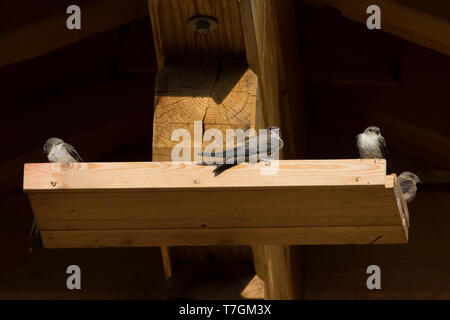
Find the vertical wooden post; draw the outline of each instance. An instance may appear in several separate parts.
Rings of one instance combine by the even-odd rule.
[[[248,124],[256,128],[264,128],[270,125],[280,126],[285,146],[282,158],[297,158],[303,154],[305,121],[303,96],[300,76],[293,1],[257,0],[148,0],[159,70],[160,74],[157,79],[153,141],[153,161],[170,160],[170,151],[173,144],[170,140],[171,130],[181,127],[191,132],[193,120],[201,121],[205,129],[209,126],[224,130],[228,128],[241,128]],[[290,246],[253,246],[253,254],[257,273],[265,282],[265,296],[269,299],[291,299],[301,296],[297,280],[299,272],[297,252]],[[203,34],[189,28],[187,22],[195,15],[213,16],[218,22],[217,30]],[[224,64],[224,58],[247,56],[248,65],[253,71],[232,64]],[[166,278],[172,276],[171,256],[166,246],[162,250]],[[195,62],[194,57],[202,57],[202,63]],[[214,92],[217,86],[221,93]],[[231,99],[227,104],[224,99]]]
[[[280,126],[285,145],[281,158],[297,158],[303,156],[305,152],[306,121],[305,110],[305,105],[298,50],[293,1],[259,0],[241,0],[240,5],[248,65],[258,74],[257,121],[257,127],[266,127],[270,125]],[[292,299],[301,298],[302,294],[301,286],[302,270],[301,266],[302,248],[286,246],[265,245],[252,247],[256,272],[265,281],[265,299]]]
[[[257,85],[256,75],[245,64],[245,48],[239,13],[238,0],[148,0],[149,10],[159,73],[156,78],[155,109],[153,135],[153,161],[171,161],[171,149],[179,142],[171,142],[171,133],[176,129],[186,129],[194,137],[194,121],[201,122],[203,131],[215,127],[225,133],[226,128],[241,128],[249,125],[254,126],[256,89]],[[168,247],[161,247],[165,277],[170,278],[174,272],[173,268],[179,252],[195,260],[221,251],[212,247],[204,247],[197,249],[185,247],[172,250]],[[189,19],[199,15],[208,16],[216,20],[219,26],[216,30],[204,33],[198,32],[189,26]],[[233,254],[240,255],[241,248],[237,247],[229,251]],[[192,161],[194,151],[190,153]]]

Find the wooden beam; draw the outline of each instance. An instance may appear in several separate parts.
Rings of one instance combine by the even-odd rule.
[[[205,131],[211,128],[220,129],[225,138],[226,129],[233,128],[242,128],[255,123],[254,114],[256,99],[256,92],[257,82],[256,75],[247,67],[242,59],[224,60],[204,60],[192,59],[188,61],[180,59],[174,61],[157,75],[155,89],[155,109],[153,125],[153,141],[152,160],[157,161],[170,161],[173,148],[180,141],[172,141],[172,133],[179,128],[189,131],[192,146],[195,146],[194,140],[196,135],[194,128],[194,122],[198,120],[201,124],[199,134],[201,139]],[[169,248],[163,247],[162,252],[165,274],[168,279],[172,273],[171,269],[173,264],[170,260]],[[194,160],[194,153],[199,151],[193,147],[190,160]]]
[[[450,55],[450,21],[430,14],[423,10],[419,10],[391,0],[381,0],[376,3],[381,9],[381,26],[382,30],[395,35],[422,46],[436,51],[446,55]],[[366,13],[367,7],[373,4],[373,1],[367,0],[300,0],[315,6],[330,6],[339,10],[344,16],[357,22],[366,23],[368,15]]]
[[[288,158],[298,158],[304,155],[306,124],[305,102],[303,84],[295,22],[294,6],[292,1],[271,1],[244,0],[240,2],[241,8],[241,17],[246,43],[246,48],[248,64],[257,73],[259,81],[258,86],[257,123],[256,127],[260,128],[272,125],[279,126],[286,143],[282,154]]]
[[[173,147],[180,143],[178,140],[172,141],[171,137],[173,132],[178,129],[184,129],[190,133],[191,145],[194,146],[194,121],[200,121],[201,127],[199,132],[201,140],[205,131],[211,128],[219,129],[225,138],[226,129],[235,128],[243,128],[249,125],[254,127],[255,119],[255,111],[257,80],[256,76],[246,65],[242,59],[214,60],[205,60],[191,59],[174,61],[156,76],[154,127],[153,134],[153,161],[170,161]],[[194,152],[191,152],[191,160],[194,160]]]
[[[242,63],[238,61],[238,68],[229,63],[222,67],[221,58],[233,56],[243,56],[244,46],[241,26],[239,22],[239,12],[238,1],[221,0],[217,1],[209,0],[148,0],[158,70],[163,72],[157,76],[156,87],[154,128],[153,133],[153,161],[171,161],[170,154],[175,142],[171,141],[171,133],[176,129],[186,129],[194,139],[193,125],[195,120],[203,121],[203,129],[216,128],[224,130],[228,127],[237,128],[254,122],[251,107],[256,93],[252,92],[256,87],[256,83],[251,83],[255,77]],[[205,33],[199,33],[188,26],[189,19],[196,16],[208,16],[217,20],[219,26],[216,30]],[[166,278],[172,274],[173,259],[168,247],[162,247],[162,254]],[[211,59],[200,63],[185,58],[204,57]],[[238,84],[236,88],[229,87]],[[181,63],[180,58],[186,59]]]
[[[385,173],[386,167],[385,160],[359,159],[347,159],[343,160],[287,160],[273,161],[272,166],[278,165],[278,170],[271,175],[262,175],[261,171],[268,167],[262,163],[253,164],[243,163],[217,177],[211,172],[215,167],[199,165],[189,162],[139,162],[71,163],[67,164],[55,163],[31,163],[25,165],[24,190],[34,192],[56,190],[63,192],[82,190],[124,190],[128,189],[181,190],[188,190],[218,188],[226,188],[230,189],[247,188],[263,190],[268,187],[280,188],[317,186],[318,187],[349,186],[353,187],[370,186],[384,186],[387,182]],[[57,183],[53,186],[48,182],[52,179]]]
[[[115,0],[97,0],[81,5],[82,17],[82,26],[80,30],[69,30],[66,26],[66,20],[69,16],[65,11],[66,8],[61,6],[60,13],[47,17],[19,26],[13,29],[0,33],[0,68],[6,65],[36,57],[57,49],[80,40],[92,35],[112,29],[144,17],[148,15],[145,0],[133,0],[129,1]]]
[[[194,244],[212,245],[285,243],[289,244],[320,243],[322,235],[324,243],[367,243],[374,240],[373,234],[387,226],[386,232],[378,235],[384,237],[383,241],[400,241],[399,235],[407,236],[406,219],[401,202],[396,175],[385,176],[385,162],[351,160],[281,161],[278,173],[273,176],[261,175],[260,170],[264,165],[253,165],[243,164],[219,177],[214,177],[209,167],[186,163],[158,162],[124,163],[25,164],[24,189],[28,194],[40,231],[96,231],[81,233],[91,243],[124,245],[133,243],[153,245]],[[143,242],[147,234],[160,234],[161,237]],[[137,230],[136,236],[125,230]],[[97,239],[91,240],[95,232],[99,235]],[[102,240],[101,233],[107,238],[116,240]],[[349,234],[353,234],[355,238],[349,239]]]
[[[148,3],[152,25],[158,65],[160,71],[171,57],[179,57],[194,56],[213,57],[218,58],[243,55],[244,51],[244,45],[241,27],[239,20],[239,9],[237,0],[166,0],[162,1],[158,0],[148,0]],[[196,16],[207,16],[212,17],[218,21],[218,29],[207,33],[199,33],[190,27],[188,24],[189,19]]]
[[[258,245],[265,244],[265,255],[278,254],[276,250],[271,250],[272,246],[285,245],[327,245],[366,244],[390,244],[407,243],[403,226],[349,226],[327,227],[296,227],[274,228],[240,228],[236,230],[232,228],[194,229],[179,229],[175,230],[161,229],[144,229],[138,230],[134,229],[112,230],[70,230],[66,231],[50,230],[41,232],[46,248],[88,248],[111,247],[127,247],[176,246],[235,245]],[[278,260],[275,256],[269,260]]]
[[[240,2],[241,8],[241,18],[244,34],[248,64],[258,74],[258,92],[256,110],[256,128],[260,128],[275,125],[280,127],[283,138],[286,142],[281,157],[298,158],[304,156],[306,144],[306,115],[297,38],[293,1],[267,1],[245,0]],[[290,259],[289,255],[291,251],[290,247],[276,246],[252,246],[256,271],[259,277],[266,282],[265,294],[268,299],[292,299],[302,295],[290,272],[292,268],[291,264],[295,259]]]

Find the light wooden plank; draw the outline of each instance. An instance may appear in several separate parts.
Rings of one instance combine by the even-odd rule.
[[[262,163],[253,164],[243,163],[217,177],[212,174],[213,166],[204,166],[189,162],[136,162],[106,163],[72,163],[68,164],[56,163],[35,163],[25,164],[23,189],[27,192],[38,191],[71,190],[90,191],[94,190],[137,189],[184,189],[213,188],[254,188],[308,186],[385,186],[386,178],[385,172],[386,165],[384,160],[375,160],[346,159],[344,160],[285,160],[273,161],[271,166],[279,168],[273,175],[263,175],[261,171],[271,168]]]
[[[381,9],[382,20],[381,25],[382,30],[390,33],[422,46],[450,56],[450,21],[444,19],[393,1],[389,0],[381,0],[376,3]],[[373,1],[367,0],[301,0],[307,3],[314,5],[327,5],[338,9],[345,17],[365,24],[368,16],[366,12],[367,7],[373,4]]]
[[[288,170],[276,179],[256,173],[247,177],[254,179],[223,179],[222,184],[207,171],[205,179],[200,178],[200,188],[190,176],[187,182],[183,181],[183,171],[190,172],[198,167],[204,172],[205,167],[192,164],[168,163],[107,163],[49,164],[26,164],[24,190],[28,193],[33,210],[41,230],[54,230],[163,229],[169,228],[174,229],[199,228],[212,231],[218,228],[257,228],[367,226],[398,226],[407,229],[405,213],[399,204],[398,183],[394,175],[385,177],[385,163],[355,160],[296,160],[281,161],[280,170]],[[367,176],[360,175],[360,181],[354,178],[345,182],[348,176],[356,174],[347,168],[350,163],[349,168],[366,170]],[[50,185],[40,189],[31,186],[30,181],[50,181]],[[252,172],[258,165],[245,164],[247,171]],[[319,186],[314,180],[327,181],[328,185]],[[340,179],[333,178],[330,171],[340,174]],[[231,208],[229,203],[236,203],[236,209]],[[375,175],[366,168],[375,168]],[[84,167],[92,170],[79,170]]]
[[[147,228],[234,227],[330,226],[361,225],[392,225],[401,223],[393,189],[387,189],[381,186],[344,187],[310,187],[270,188],[210,191],[205,188],[194,191],[144,192],[60,192],[30,193],[29,197],[40,228],[44,230],[89,229],[143,229]]]
[[[33,58],[80,40],[92,35],[112,29],[119,26],[144,17],[149,14],[144,1],[138,0],[127,1],[117,0],[96,0],[81,6],[82,14],[82,28],[79,30],[69,30],[66,26],[66,20],[69,16],[61,6],[61,12],[56,15],[18,27],[12,30],[0,34],[0,67],[16,62]]]
[[[342,227],[297,227],[275,228],[237,228],[197,229],[168,229],[134,230],[69,230],[65,231],[53,230],[41,231],[45,247],[50,248],[72,248],[125,247],[141,247],[166,245],[175,246],[193,245],[197,246],[212,245],[299,245],[308,245],[375,244],[407,243],[407,239],[401,226],[346,226]]]

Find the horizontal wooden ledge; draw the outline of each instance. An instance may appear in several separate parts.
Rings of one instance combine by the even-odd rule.
[[[354,186],[383,185],[392,189],[392,178],[386,179],[386,164],[384,160],[377,160],[343,159],[341,160],[288,160],[272,161],[270,167],[263,163],[253,164],[241,164],[215,177],[212,172],[215,166],[205,166],[196,164],[192,162],[134,162],[112,163],[33,163],[25,164],[23,189],[27,192],[39,191],[70,190],[74,191],[123,189],[184,189],[207,188],[272,187],[311,186]]]
[[[57,231],[41,231],[45,248],[89,248],[112,247],[145,247],[166,245],[175,246],[194,245],[192,246],[213,245],[307,245],[378,244],[408,243],[408,234],[404,232],[402,226],[397,226],[373,226],[329,227],[300,227],[278,228],[243,228],[203,229],[177,229],[173,230],[167,229],[139,230],[79,230]]]
[[[403,243],[407,241],[408,225],[408,212],[395,174],[386,176],[386,161],[349,159],[345,160],[282,160],[271,165],[278,165],[278,171],[271,175],[263,175],[260,170],[265,168],[265,164],[241,164],[216,177],[212,174],[213,166],[204,166],[191,163],[171,162],[41,164],[25,164],[24,189],[27,193],[39,228],[42,232],[45,247],[102,246],[228,245],[287,244],[366,244],[374,242],[389,243]]]

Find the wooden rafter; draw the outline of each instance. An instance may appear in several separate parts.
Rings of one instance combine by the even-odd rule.
[[[46,247],[93,247],[179,245],[263,245],[265,258],[272,262],[263,264],[267,271],[263,280],[270,281],[269,298],[286,297],[285,286],[294,287],[293,283],[281,284],[277,271],[283,266],[289,270],[291,263],[279,264],[278,260],[291,259],[288,245],[278,249],[277,244],[341,244],[402,243],[407,241],[407,213],[395,176],[385,176],[385,161],[357,160],[285,160],[279,162],[278,172],[273,175],[261,175],[260,170],[266,169],[264,164],[243,164],[217,178],[212,173],[212,168],[191,163],[162,162],[121,163],[26,164],[24,174],[24,189],[28,194]]]
[[[443,54],[450,55],[450,21],[444,19],[430,14],[423,10],[419,10],[398,2],[390,0],[380,0],[375,3],[370,0],[300,0],[316,6],[322,6],[324,5],[333,7],[339,10],[345,17],[365,24],[368,16],[366,12],[368,5],[376,4],[380,7],[382,19],[382,30],[395,35],[422,46],[439,52]]]
[[[0,67],[17,62],[33,58],[62,47],[98,33],[106,31],[128,23],[148,15],[148,11],[143,0],[95,0],[81,6],[82,14],[82,29],[73,31],[66,28],[66,20],[68,16],[62,6],[59,13],[49,17],[42,18],[36,21],[22,25],[6,31],[0,34]]]

